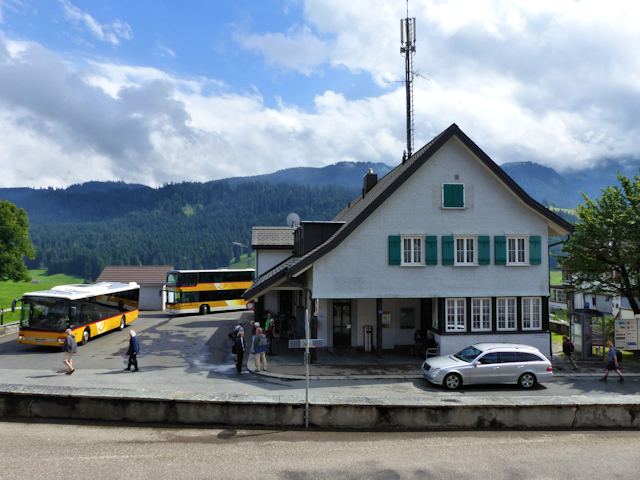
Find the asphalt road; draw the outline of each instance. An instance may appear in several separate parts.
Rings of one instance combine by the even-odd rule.
[[[63,424],[2,422],[0,426],[2,465],[0,479],[12,480],[49,478],[80,479],[92,478],[111,479],[153,478],[157,480],[172,479],[256,478],[263,479],[395,479],[399,478],[440,479],[480,478],[485,479],[629,479],[635,477],[640,467],[640,432],[627,431],[569,432],[504,431],[498,432],[345,432],[144,428],[118,425],[98,426]]]
[[[205,316],[170,317],[164,314],[142,312],[141,317],[123,331],[114,331],[92,340],[86,346],[80,346],[73,363],[77,370],[72,376],[62,374],[65,369],[58,349],[21,345],[17,344],[17,335],[0,336],[0,383],[60,386],[121,388],[259,394],[304,394],[305,382],[267,378],[248,373],[238,375],[235,370],[228,334],[239,319],[243,319],[247,332],[252,312],[231,312]],[[466,396],[548,396],[616,394],[636,394],[640,388],[640,378],[628,377],[624,384],[617,383],[613,377],[606,384],[593,378],[568,377],[555,379],[526,392],[514,386],[468,386],[457,392],[448,392],[421,379],[405,380],[320,380],[311,382],[311,395],[326,396],[344,395],[363,396],[406,396],[411,397],[427,395]],[[128,331],[135,328],[141,344],[140,373],[125,372]]]

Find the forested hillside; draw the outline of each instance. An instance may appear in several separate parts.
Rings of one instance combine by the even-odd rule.
[[[36,259],[27,261],[28,268],[47,268],[49,272],[75,274],[94,281],[106,265],[155,265],[170,264],[177,268],[214,268],[227,266],[234,253],[232,241],[250,245],[252,227],[258,225],[284,225],[287,214],[293,211],[299,213],[302,219],[330,220],[359,194],[359,189],[334,186],[310,186],[287,184],[243,183],[233,187],[223,181],[204,184],[194,183],[171,184],[158,189],[114,183],[106,183],[60,189],[37,190],[27,189],[3,189],[0,195],[27,211],[31,224],[30,235],[37,252]]]

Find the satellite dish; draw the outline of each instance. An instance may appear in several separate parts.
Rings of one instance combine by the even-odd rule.
[[[289,214],[288,215],[286,219],[287,225],[288,226],[289,226],[293,228],[298,227],[300,224],[300,217],[297,213],[293,212]]]

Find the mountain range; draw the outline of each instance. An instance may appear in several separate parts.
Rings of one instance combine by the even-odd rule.
[[[284,225],[287,214],[295,211],[305,220],[331,220],[361,193],[363,177],[370,167],[380,178],[394,168],[383,163],[342,162],[320,168],[291,168],[264,175],[232,178],[202,183],[171,183],[158,188],[120,182],[90,182],[61,189],[0,188],[0,199],[7,200],[26,210],[31,224],[30,235],[37,252],[37,258],[26,261],[29,268],[47,268],[50,273],[65,273],[83,276],[88,280],[94,280],[106,265],[172,265],[176,268],[215,268],[228,266],[231,258],[239,253],[233,242],[250,245],[252,227],[259,225]],[[531,162],[505,163],[502,167],[531,197],[546,205],[573,209],[581,200],[581,190],[591,197],[598,196],[601,189],[617,182],[617,170],[629,176],[637,175],[640,162],[604,162],[598,167],[587,171],[563,173]],[[574,222],[576,217],[563,211],[557,213]]]

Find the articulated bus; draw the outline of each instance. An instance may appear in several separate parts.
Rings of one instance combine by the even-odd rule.
[[[61,346],[66,337],[65,330],[70,328],[79,344],[84,345],[92,338],[116,328],[122,329],[138,317],[139,286],[136,282],[126,283],[116,283],[103,282],[93,285],[82,284],[55,286],[51,290],[25,293],[22,298],[13,301],[12,310],[15,310],[17,301],[22,303],[18,343],[23,344],[51,346]]]
[[[255,269],[240,269],[236,270],[224,269],[216,270],[175,270],[167,272],[167,293],[166,312],[172,315],[192,313],[208,314],[210,312],[243,309],[253,309],[253,302],[248,302],[242,299],[242,294],[252,285],[255,275]]]

